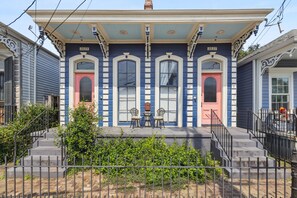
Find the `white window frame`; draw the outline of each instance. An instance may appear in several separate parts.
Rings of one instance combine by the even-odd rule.
[[[198,61],[197,68],[198,66],[197,73],[197,102],[197,118],[198,116],[197,122],[197,126],[200,127],[202,126],[202,112],[201,107],[202,97],[201,99],[202,93],[202,73],[222,73],[222,106],[221,104],[222,110],[222,121],[225,126],[227,126],[228,114],[227,116],[228,102],[228,59],[225,57],[217,54],[213,56],[211,55],[206,55],[199,58],[198,57],[197,63]],[[208,72],[204,70],[202,72],[202,64],[204,61],[208,61],[209,60],[213,60],[219,62],[221,65],[221,70],[217,70],[213,72]]]
[[[140,70],[141,62],[140,58],[137,57],[132,55],[121,55],[114,58],[113,59],[113,126],[118,126],[118,63],[121,61],[130,60],[135,61],[136,65],[136,108],[140,111],[141,111],[140,106]]]
[[[75,108],[74,103],[75,91],[74,93],[75,87],[75,73],[76,63],[82,61],[86,61],[86,60],[94,62],[95,66],[94,75],[94,90],[95,98],[94,102],[95,106],[95,113],[98,109],[99,93],[99,81],[98,83],[99,75],[99,59],[94,56],[86,54],[84,57],[82,55],[78,55],[74,56],[69,59],[69,96],[68,94],[69,100],[69,108]]]
[[[294,73],[295,71],[296,73],[297,69],[285,68],[271,68],[269,71],[269,109],[272,109],[272,78],[289,78],[289,109],[293,109],[294,107]]]
[[[163,61],[169,60],[176,61],[178,64],[178,89],[177,100],[178,104],[177,111],[178,111],[177,124],[178,127],[182,127],[183,113],[183,58],[180,57],[175,55],[162,55],[164,56],[157,57],[155,60],[155,110],[159,109],[160,107],[160,63]]]

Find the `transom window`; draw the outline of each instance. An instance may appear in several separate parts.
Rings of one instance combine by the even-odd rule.
[[[90,71],[94,70],[95,66],[93,62],[87,61],[80,61],[82,62],[78,62],[76,65],[76,70],[79,70],[77,71],[81,70],[85,71],[86,70]]]
[[[280,107],[283,107],[287,109],[289,108],[289,78],[285,78],[287,77],[283,78],[272,78],[272,100],[271,98],[272,104],[272,110],[279,110]]]
[[[126,60],[118,62],[118,104],[119,114],[118,112],[119,118],[119,122],[121,123],[130,121],[131,119],[130,109],[135,108],[136,106],[136,61]]]
[[[162,61],[160,64],[160,108],[165,108],[166,112],[164,116],[164,121],[168,123],[176,123],[177,121],[177,106],[178,80],[178,64],[176,61],[168,60],[166,61]]]
[[[202,64],[202,69],[203,71],[207,70],[205,71],[214,70],[221,70],[221,64],[219,62],[211,60],[212,61],[204,61]]]

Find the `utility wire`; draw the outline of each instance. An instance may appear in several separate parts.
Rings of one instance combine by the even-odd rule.
[[[36,1],[37,0],[33,0],[33,1],[20,15],[15,19],[7,25],[1,26],[1,28],[5,27],[6,28],[13,24],[14,23],[19,19],[33,6]]]
[[[280,7],[279,8],[275,13],[271,19],[267,22],[266,23],[264,26],[264,27],[260,33],[252,43],[251,46],[255,44],[257,40],[257,44],[261,41],[268,32],[272,26],[280,24],[283,19],[283,14],[285,10],[291,2],[293,0],[289,0],[289,2],[285,5],[287,6],[284,6],[286,1],[287,0],[284,0]],[[279,19],[278,23],[273,23],[277,20],[275,19]],[[268,30],[265,33],[264,32],[265,30],[268,26]],[[263,36],[261,37],[260,37],[261,35]],[[264,33],[264,35],[261,34],[263,34]]]
[[[56,7],[49,20],[45,26],[44,29],[46,29],[51,21],[57,10],[60,5],[60,4],[62,0],[59,0],[59,1]]]
[[[77,32],[77,31],[81,24],[83,19],[84,19],[84,18],[86,14],[89,9],[90,6],[92,2],[92,0],[90,0],[90,1],[87,8],[84,13],[80,21],[72,35],[71,39],[69,40],[72,41],[74,37],[74,36]]]

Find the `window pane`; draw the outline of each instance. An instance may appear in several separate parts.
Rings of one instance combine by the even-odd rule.
[[[165,86],[168,85],[168,81],[169,79],[168,74],[160,74],[160,84],[161,86]]]
[[[88,102],[92,102],[92,82],[90,78],[86,77],[85,77],[80,80],[80,101]]]
[[[77,63],[77,70],[94,70],[94,63],[90,62],[81,62]]]
[[[164,99],[160,99],[160,108],[165,108],[163,109],[168,110],[168,100]]]
[[[161,87],[160,90],[160,98],[164,99],[162,98],[168,98],[168,87]]]
[[[136,63],[133,61],[127,61],[127,73],[134,73],[135,75],[136,71]]]
[[[127,76],[127,81],[126,85],[129,86],[135,86],[136,84],[136,77],[135,73],[128,73]]]
[[[168,73],[168,62],[170,61],[164,61],[162,62],[161,63],[160,67],[160,71],[161,75],[163,73]]]
[[[277,78],[272,78],[272,85],[277,85]]]
[[[169,74],[168,85],[175,86],[179,85],[177,83],[177,74],[175,73],[171,74]]]
[[[122,61],[117,64],[119,64],[118,67],[118,72],[119,74],[123,74],[127,73],[126,61]]]
[[[125,86],[127,82],[126,81],[126,76],[128,75],[124,74],[119,74],[118,81],[118,86]]]
[[[177,74],[178,70],[178,69],[177,65],[178,66],[177,62],[173,61],[171,61],[169,65],[168,73],[173,73]]]
[[[202,70],[220,70],[221,68],[221,67],[220,63],[219,63],[215,61],[205,61],[207,62],[203,62],[202,65]]]
[[[205,80],[204,85],[204,102],[215,102],[217,101],[216,96],[217,88],[216,90],[217,84],[216,86],[216,81],[213,77],[209,77]]]
[[[272,93],[277,93],[277,86],[272,86]]]

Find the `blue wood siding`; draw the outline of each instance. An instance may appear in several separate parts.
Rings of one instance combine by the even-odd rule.
[[[231,119],[232,113],[231,108],[232,96],[231,92],[232,82],[232,75],[231,77],[232,69],[232,63],[231,48],[232,48],[231,44],[227,43],[228,44],[214,44],[211,43],[207,44],[198,44],[195,51],[193,58],[194,64],[194,86],[193,90],[194,97],[198,98],[197,93],[197,59],[201,57],[209,54],[209,52],[206,47],[217,47],[216,55],[217,54],[226,57],[228,61],[228,85],[227,83],[228,89],[228,97],[227,101],[228,105],[227,110],[227,114],[228,126],[231,126]],[[194,104],[193,111],[194,112],[193,119],[193,123],[195,127],[197,122],[198,117],[196,111],[201,112],[201,109],[200,105],[195,102]]]
[[[42,103],[44,100],[44,96],[50,95],[54,95],[58,96],[59,94],[59,59],[56,57],[52,55],[41,49],[40,49],[37,55],[36,72],[36,102]]]
[[[297,108],[297,72],[294,72],[294,108]]]
[[[99,60],[99,96],[103,94],[102,84],[103,82],[103,58],[101,50],[99,45],[97,44],[66,44],[65,68],[65,120],[67,124],[69,121],[69,58],[81,54],[79,48],[82,47],[89,47],[90,50],[89,50],[88,54],[97,57]],[[102,116],[103,108],[102,100],[98,100],[98,114]],[[100,125],[102,125],[102,121],[101,120]]]
[[[239,127],[246,128],[247,124],[247,111],[252,110],[253,108],[253,64],[254,63],[250,62],[242,66],[237,69],[237,113],[237,126]]]
[[[262,108],[264,108],[268,109],[269,107],[269,73],[267,72],[265,72],[262,77]]]

